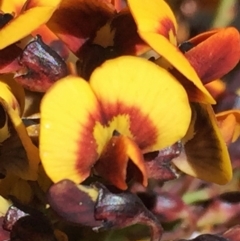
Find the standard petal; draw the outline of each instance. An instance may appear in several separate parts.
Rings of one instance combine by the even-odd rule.
[[[142,153],[138,146],[129,138],[125,136],[121,135],[112,137],[105,147],[98,161],[95,166],[95,168],[99,174],[107,180],[112,184],[122,190],[126,190],[128,186],[126,182],[128,176],[129,178],[136,177],[135,181],[141,182],[145,186],[147,186],[147,174]],[[130,159],[134,165],[134,167],[129,165],[128,166]],[[128,174],[127,169],[132,167],[132,168]]]
[[[49,19],[58,6],[58,4],[62,1],[60,0],[48,1],[32,0],[28,1],[24,11],[19,15],[2,28],[0,32],[0,40],[1,38],[0,46],[0,50],[20,40],[30,34],[39,27],[43,24],[45,24]]]
[[[70,50],[76,53],[83,44],[90,38],[94,37],[98,29],[104,25],[113,15],[115,11],[111,5],[104,0],[62,0],[60,5],[58,9],[54,13],[47,25],[51,30],[55,33],[66,43]]]
[[[230,27],[225,29],[221,29],[217,31],[211,31],[199,36],[199,40],[196,35],[196,37],[188,42],[193,43],[191,44],[196,45],[184,54],[197,73],[199,77],[202,81],[205,84],[213,80],[220,78],[234,68],[239,61],[240,57],[240,35],[237,29]]]
[[[99,153],[103,150],[104,146],[111,138],[113,131],[116,131],[121,134],[132,138],[143,152],[149,152],[161,149],[174,143],[183,137],[187,130],[190,120],[191,113],[186,92],[180,83],[168,72],[164,69],[149,61],[144,59],[130,56],[123,56],[106,62],[95,70],[90,78],[90,84],[100,103],[105,118],[104,122],[97,125],[93,133],[98,141]],[[102,126],[105,126],[110,130],[107,134]]]
[[[172,160],[175,165],[183,172],[206,181],[212,182],[223,185],[230,181],[232,177],[232,172],[231,163],[228,152],[227,147],[225,143],[218,127],[217,122],[212,109],[210,105],[205,105],[196,103],[192,104],[193,114],[193,122],[190,126],[189,130],[185,138],[186,143],[184,147],[185,151],[182,152],[179,157]]]
[[[172,44],[176,45],[176,33],[177,25],[175,17],[172,11],[166,2],[162,0],[154,0],[150,1],[146,0],[128,0],[128,5],[137,24],[139,32],[149,32],[158,34],[162,36],[172,43]],[[160,47],[164,48],[163,45]]]
[[[65,178],[67,178],[77,183],[81,182],[89,176],[92,167],[95,163],[99,156],[99,152],[97,150],[97,144],[93,135],[93,131],[96,121],[101,121],[100,114],[100,109],[97,100],[88,83],[84,80],[78,77],[69,76],[57,82],[45,95],[42,101],[41,106],[40,144],[40,154],[43,166],[48,176],[55,182],[57,182]]]

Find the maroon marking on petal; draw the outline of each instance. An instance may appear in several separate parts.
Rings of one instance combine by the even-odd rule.
[[[204,102],[205,100],[205,95],[195,86],[193,82],[190,81],[177,70],[177,69],[174,68],[172,69],[167,70],[182,84],[188,95],[189,100],[193,102]]]
[[[111,23],[111,28],[115,31],[114,42],[114,46],[118,52],[122,55],[127,54],[133,54],[131,55],[138,54],[142,49],[146,48],[146,44],[145,43],[140,37],[138,34],[136,24],[129,10],[128,9],[124,11],[122,11],[114,17]]]
[[[170,39],[170,35],[169,35],[172,30],[173,35],[176,36],[176,30],[174,25],[171,19],[166,17],[166,18],[161,19],[160,24],[159,22],[159,27],[156,32],[160,34],[161,35],[162,35],[168,39]]]
[[[93,38],[97,30],[105,24],[114,14],[114,9],[110,7],[110,5],[103,1],[99,0],[96,1],[92,0],[85,1],[85,0],[70,0],[66,1],[62,1],[58,9],[56,10],[47,25],[57,34],[59,34],[60,39],[62,35],[68,36],[67,35],[75,37],[78,41],[82,44],[90,38]],[[75,46],[72,46],[73,42],[68,40],[68,38],[64,38],[63,40],[68,46],[72,50],[76,50]]]
[[[97,110],[96,112],[90,115],[89,116],[84,129],[82,133],[79,133],[79,137],[78,144],[79,148],[76,154],[77,155],[76,162],[76,169],[78,172],[84,179],[88,177],[90,173],[91,169],[97,160],[98,159],[97,146],[98,148],[97,143],[93,135],[94,129],[95,126],[97,121],[101,122],[101,118],[98,114]]]
[[[146,177],[142,176],[146,173],[141,173],[139,167],[130,162],[129,158],[130,158],[128,151],[128,146],[131,145],[135,149],[134,158],[138,161],[138,165],[144,166],[144,162],[143,157],[141,151],[135,143],[125,136],[120,135],[118,136],[113,136],[107,144],[104,149],[98,161],[95,166],[95,168],[100,175],[105,179],[118,188],[123,190],[127,189],[126,181],[132,180],[133,177],[136,181],[144,184],[144,178],[146,181]]]
[[[77,66],[78,75],[85,79],[85,80],[89,80],[90,77],[93,71],[104,62],[107,60],[120,56],[121,55],[117,52],[115,48],[110,46],[106,48],[96,44],[92,44],[88,41],[83,45],[81,49],[77,54],[79,58],[79,59],[76,64]]]
[[[11,45],[1,50],[0,51],[0,73],[8,73],[13,72],[19,69],[21,66],[18,64],[17,59],[21,54],[23,50],[14,44]]]
[[[147,115],[143,115],[140,108],[132,106],[127,106],[127,105],[120,102],[115,103],[117,104],[101,104],[103,111],[105,119],[105,123],[102,124],[107,126],[110,121],[115,117],[119,116],[120,115],[126,115],[130,120],[130,131],[133,135],[133,139],[139,147],[140,149],[144,151],[144,149],[156,143],[156,142],[158,135],[161,135],[156,128],[153,123]],[[121,133],[119,134],[123,134],[125,133]],[[118,131],[120,130],[115,130]]]

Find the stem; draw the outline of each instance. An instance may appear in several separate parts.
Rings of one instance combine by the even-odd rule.
[[[228,26],[233,19],[234,17],[233,11],[234,7],[236,4],[236,0],[221,0],[218,7],[217,11],[216,16],[212,24],[212,28],[215,28],[224,27]]]

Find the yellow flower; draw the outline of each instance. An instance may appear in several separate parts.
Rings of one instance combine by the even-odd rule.
[[[27,203],[32,198],[32,193],[29,185],[26,180],[36,181],[38,177],[38,166],[40,161],[38,149],[32,142],[28,135],[20,116],[22,115],[24,108],[24,93],[23,88],[14,81],[12,75],[8,74],[9,75],[1,75],[0,82],[0,149],[0,173],[1,177],[0,184],[0,194],[4,197],[8,197],[8,195],[13,195],[22,202]]]
[[[164,69],[147,60],[129,56],[124,56],[106,62],[94,71],[88,82],[78,77],[69,76],[53,85],[44,97],[41,105],[40,154],[44,168],[49,177],[55,182],[68,178],[77,183],[84,181],[90,174],[92,169],[116,186],[121,189],[126,189],[129,176],[134,177],[147,186],[147,176],[143,158],[144,153],[155,151],[173,144],[185,135],[189,125],[191,113],[186,92],[180,83]]]
[[[154,0],[150,2],[144,0],[140,2],[136,0],[128,0],[129,7],[137,25],[139,35],[151,48],[157,52],[160,56],[156,63],[165,67],[172,74],[176,77],[186,90],[190,101],[199,103],[191,103],[192,113],[192,117],[191,124],[187,133],[183,139],[184,145],[184,150],[178,158],[173,159],[173,163],[181,170],[186,173],[207,181],[215,182],[219,184],[224,184],[230,180],[232,176],[231,165],[229,156],[226,145],[219,129],[211,105],[216,103],[203,84],[220,77],[236,65],[239,59],[240,48],[239,43],[240,36],[237,30],[233,28],[211,31],[189,40],[190,50],[183,51],[185,55],[181,52],[177,45],[176,37],[177,29],[177,23],[173,13],[165,1],[161,0]],[[238,46],[236,50],[237,54],[234,53],[234,44]],[[227,46],[230,42],[230,50],[228,54]],[[215,43],[220,39],[220,44]],[[209,68],[209,61],[211,64]]]
[[[3,0],[0,4],[0,8],[3,13],[13,14],[13,19],[8,22],[0,31],[0,38],[1,40],[0,45],[0,49],[3,49],[8,46],[22,39],[30,34],[39,27],[47,22],[62,0],[53,0],[49,1],[45,0]]]

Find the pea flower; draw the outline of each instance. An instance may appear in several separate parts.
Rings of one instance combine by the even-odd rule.
[[[102,64],[105,60],[114,58],[123,55],[136,55],[143,53],[149,48],[138,35],[136,25],[132,16],[128,8],[122,8],[120,2],[122,1],[110,1],[106,0],[100,1],[90,0],[86,1],[84,0],[63,0],[46,25],[48,28],[41,32],[40,35],[47,35],[49,30],[59,37],[66,45],[78,58],[77,65],[78,74],[85,79],[88,80],[93,70],[98,66]]]
[[[113,60],[109,60],[95,70],[90,78],[89,83],[79,77],[70,76],[55,83],[51,89],[44,96],[41,107],[40,144],[40,154],[42,162],[48,176],[55,182],[68,178],[76,183],[83,182],[90,174],[92,170],[117,187],[123,190],[127,188],[127,182],[133,178],[147,186],[147,177],[143,154],[161,149],[173,144],[185,135],[189,125],[191,113],[186,92],[178,81],[164,69],[142,58],[127,56],[122,56]]]
[[[216,78],[220,78],[235,66],[239,60],[239,55],[240,51],[239,42],[240,37],[238,31],[233,28],[229,28],[221,30],[215,30],[202,34],[183,44],[178,48],[176,39],[177,25],[175,17],[170,8],[165,1],[159,0],[152,1],[150,4],[145,1],[140,3],[134,0],[128,0],[129,7],[137,25],[138,32],[142,39],[157,52],[160,56],[156,63],[167,68],[169,72],[173,74],[185,88],[191,102],[199,102],[197,103],[191,103],[192,113],[192,120],[187,133],[183,140],[184,146],[184,150],[179,158],[173,159],[173,163],[181,170],[186,173],[197,177],[207,181],[215,182],[219,184],[224,184],[231,179],[231,166],[229,156],[226,145],[220,131],[211,106],[215,102],[203,85],[208,83]],[[226,46],[230,43],[230,49],[226,52]],[[221,41],[219,45],[214,44],[217,40]],[[236,45],[236,53],[234,53],[234,46]],[[205,138],[207,134],[209,138]],[[212,63],[209,66],[208,62]]]

